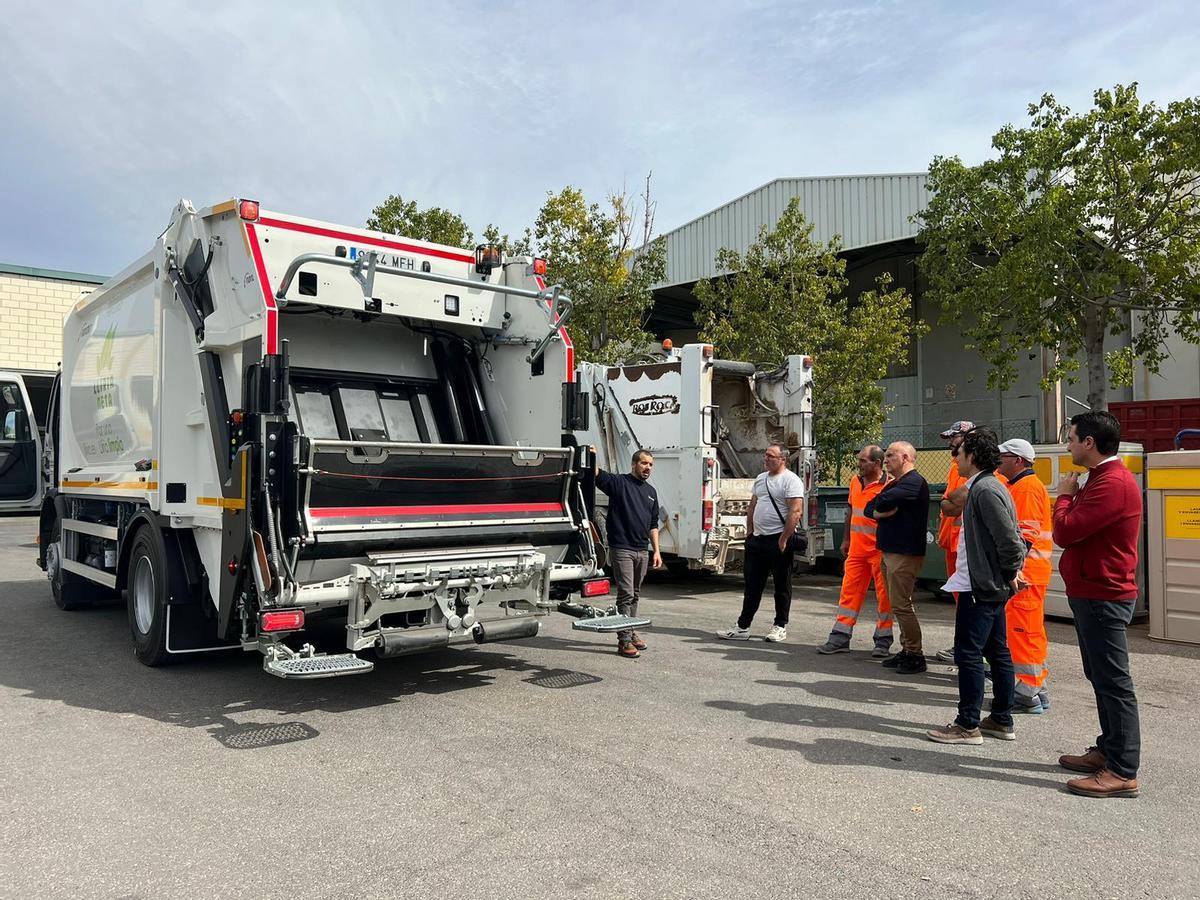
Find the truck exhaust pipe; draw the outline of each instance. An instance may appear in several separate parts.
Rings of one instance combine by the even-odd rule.
[[[448,647],[450,635],[445,631],[415,631],[395,630],[382,633],[376,646],[376,652],[380,657],[388,658],[437,650]]]
[[[514,620],[503,620],[495,622],[477,623],[472,630],[472,634],[476,642],[480,644],[491,642],[515,640],[536,637],[540,629],[540,621],[531,615]]]

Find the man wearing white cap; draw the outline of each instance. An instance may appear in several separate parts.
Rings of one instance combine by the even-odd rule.
[[[1041,714],[1050,707],[1047,686],[1047,638],[1044,621],[1045,596],[1051,573],[1052,537],[1052,506],[1047,489],[1034,473],[1033,464],[1035,453],[1029,441],[1017,438],[1001,443],[999,472],[1007,479],[1022,536],[1028,548],[1023,569],[1023,577],[1030,585],[1008,600],[1006,618],[1008,643],[1016,674],[1016,686],[1013,712]]]

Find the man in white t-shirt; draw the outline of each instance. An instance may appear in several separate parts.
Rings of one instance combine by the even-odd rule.
[[[764,453],[765,470],[755,481],[747,515],[747,532],[744,555],[744,590],[743,609],[735,627],[716,633],[719,638],[730,640],[749,640],[750,626],[758,609],[768,576],[774,580],[775,617],[773,626],[766,636],[767,641],[778,642],[786,639],[791,600],[791,569],[794,553],[789,544],[803,513],[804,485],[800,477],[786,467],[787,453],[781,445],[773,444]]]

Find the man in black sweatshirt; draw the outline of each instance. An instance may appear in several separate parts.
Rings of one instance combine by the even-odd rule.
[[[865,509],[865,514],[877,520],[877,547],[882,553],[882,565],[894,616],[900,632],[901,651],[882,662],[885,667],[894,668],[901,674],[917,674],[927,670],[922,647],[922,632],[913,604],[913,591],[917,576],[924,562],[930,497],[928,483],[915,468],[916,449],[908,442],[892,442],[885,453],[884,465],[893,479]]]

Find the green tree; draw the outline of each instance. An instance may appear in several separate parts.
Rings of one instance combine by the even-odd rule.
[[[716,268],[732,274],[698,283],[694,291],[699,304],[695,317],[703,341],[712,343],[721,356],[753,362],[761,366],[779,366],[788,354],[805,353],[814,357],[814,406],[818,454],[823,472],[831,473],[843,457],[859,444],[879,437],[888,408],[879,382],[892,362],[904,363],[911,338],[925,329],[913,316],[911,297],[901,288],[891,289],[891,276],[885,273],[877,280],[877,288],[854,297],[846,295],[845,261],[839,257],[840,238],[822,244],[812,239],[813,226],[805,220],[798,199],[792,199],[773,231],[765,227],[744,254],[723,247],[716,256]]]
[[[531,230],[527,227],[520,238],[513,239],[507,234],[502,234],[497,226],[493,224],[489,224],[483,233],[483,243],[500,248],[506,257],[510,256],[533,255],[532,245],[533,239]]]
[[[639,215],[624,193],[611,195],[607,207],[587,202],[581,190],[569,186],[557,193],[550,193],[537,218],[532,234],[539,254],[549,261],[548,283],[561,286],[574,303],[570,328],[579,358],[606,363],[618,363],[654,338],[644,327],[653,303],[651,287],[665,276],[665,241],[652,239],[653,213],[648,180],[641,217],[641,247],[633,247]]]
[[[969,167],[957,157],[936,157],[929,166],[930,206],[919,216],[925,248],[920,265],[929,282],[928,297],[942,306],[988,363],[990,387],[1007,387],[1016,376],[1019,356],[1046,346],[1058,355],[1042,386],[1048,389],[1058,380],[1077,381],[1080,357],[1086,362],[1089,404],[1093,409],[1106,409],[1109,384],[1130,384],[1137,359],[1155,373],[1167,357],[1163,342],[1173,330],[1192,343],[1200,342],[1200,222],[1197,175],[1200,171],[1200,105],[1195,97],[1160,107],[1139,101],[1136,84],[1095,91],[1093,109],[1076,115],[1048,94],[1028,109],[1028,127],[1004,126],[991,140],[997,157]],[[1105,336],[1120,338],[1106,355]]]
[[[414,201],[405,201],[400,195],[390,195],[385,202],[374,209],[366,224],[367,228],[391,234],[472,250],[475,245],[474,235],[462,217],[444,208],[436,207],[420,210]]]

